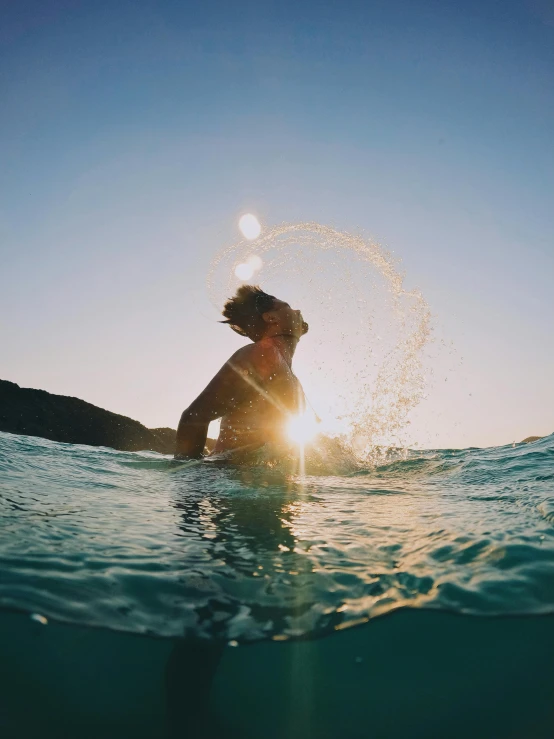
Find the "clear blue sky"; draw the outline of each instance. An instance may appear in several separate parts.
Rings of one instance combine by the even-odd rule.
[[[496,445],[554,431],[554,14],[550,0],[379,2],[240,2],[31,2],[3,3],[0,31],[0,378],[81,398],[155,426],[176,426],[181,411],[242,340],[218,324],[203,287],[206,271],[214,252],[235,238],[238,214],[250,210],[270,222],[315,220],[346,229],[361,227],[402,257],[408,287],[420,287],[431,306],[440,335],[452,341],[462,362],[413,414],[413,440],[432,446]]]

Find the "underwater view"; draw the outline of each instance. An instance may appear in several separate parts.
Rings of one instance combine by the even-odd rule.
[[[307,452],[305,476],[276,468],[182,463],[153,452],[131,453],[3,433],[0,437],[0,611],[1,720],[8,736],[228,736],[309,737],[414,736],[550,737],[554,719],[552,654],[554,642],[554,437],[499,448],[405,452],[378,466],[345,470],[345,459],[338,459],[339,473],[322,472],[317,448]]]

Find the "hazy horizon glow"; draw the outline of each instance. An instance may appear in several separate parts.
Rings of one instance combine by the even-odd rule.
[[[554,431],[554,208],[554,15],[541,0],[455,4],[391,2],[259,6],[252,3],[205,2],[191,13],[180,2],[96,3],[87,7],[31,0],[5,9],[2,29],[0,122],[1,378],[85,400],[155,427],[176,427],[181,412],[243,340],[218,321],[220,316],[206,294],[205,279],[213,255],[239,238],[239,217],[249,214],[264,225],[311,220],[375,237],[401,259],[407,289],[419,288],[431,307],[435,332],[424,358],[432,373],[427,397],[411,415],[411,442],[426,446],[458,447],[502,444]],[[299,377],[314,354],[318,315],[305,316],[312,327],[297,351]],[[246,259],[241,279],[264,283],[264,267]],[[284,279],[279,297],[307,303],[318,286],[306,282],[306,295],[290,294]]]

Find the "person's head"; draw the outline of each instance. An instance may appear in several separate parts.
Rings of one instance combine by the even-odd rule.
[[[249,338],[254,342],[266,337],[281,335],[287,335],[299,338],[308,331],[308,325],[304,321],[300,310],[293,310],[289,304],[266,293],[257,286],[244,285],[239,287],[234,297],[228,300],[224,305],[223,316],[227,319],[222,323],[227,323],[236,332]]]

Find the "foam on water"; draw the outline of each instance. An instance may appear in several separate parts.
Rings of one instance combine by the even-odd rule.
[[[440,609],[478,615],[551,613],[554,605],[554,435],[530,444],[487,449],[413,452],[386,465],[348,473],[300,477],[260,468],[237,469],[179,465],[156,453],[132,453],[58,443],[31,437],[0,434],[0,606],[63,621],[162,636],[197,635],[226,640],[248,641],[318,635],[359,623],[402,606]]]

